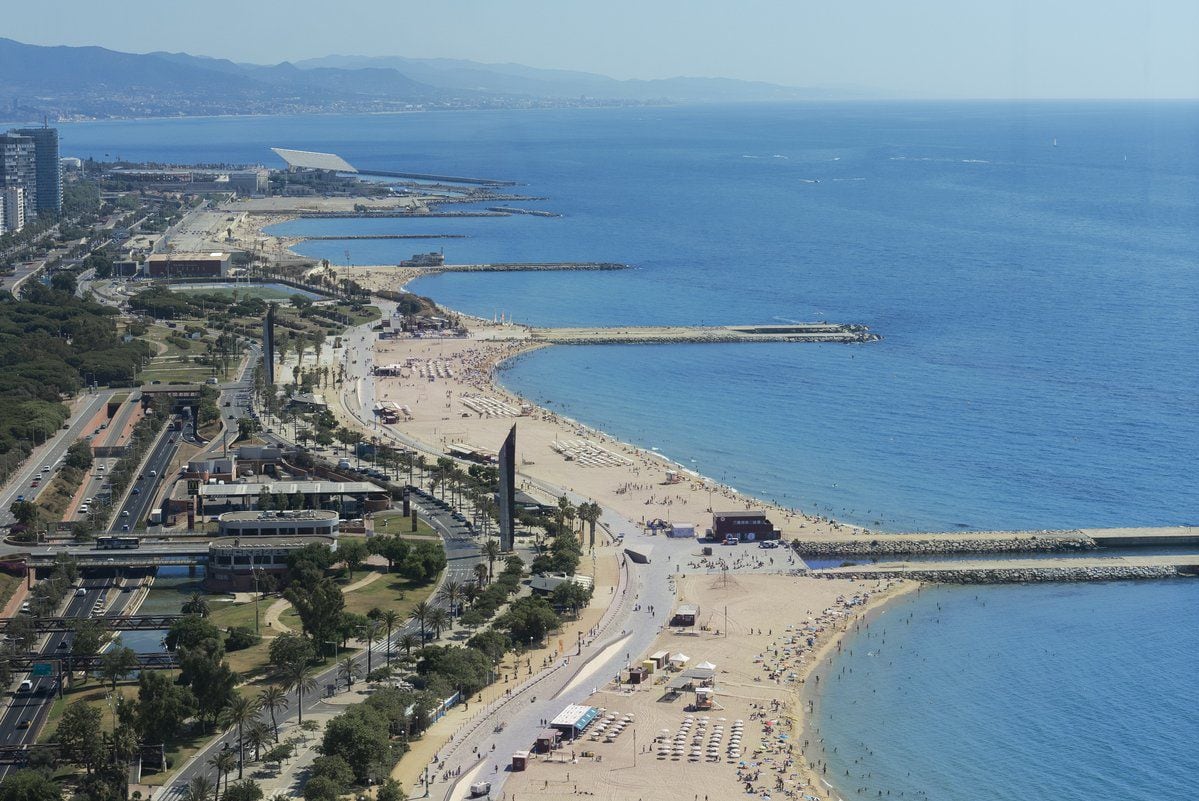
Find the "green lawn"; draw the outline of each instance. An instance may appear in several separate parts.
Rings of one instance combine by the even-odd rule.
[[[264,300],[289,300],[294,294],[303,294],[299,290],[283,289],[253,285],[240,285],[235,287],[192,287],[184,286],[172,287],[171,291],[176,293],[213,295],[232,299],[235,293],[239,299],[252,298],[260,298]]]
[[[5,573],[0,573],[0,607],[3,607],[13,595],[17,588],[23,582],[22,578]]]

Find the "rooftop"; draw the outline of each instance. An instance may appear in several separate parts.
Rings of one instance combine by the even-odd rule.
[[[298,492],[304,494],[368,494],[385,492],[382,488],[371,482],[287,481],[237,484],[205,484],[200,486],[200,495],[206,497],[239,497],[257,495],[265,488],[273,494],[293,494]]]
[[[305,510],[262,511],[237,511],[221,514],[217,520],[224,521],[286,520],[325,520],[338,519],[337,512],[330,510]]]
[[[315,542],[323,543],[332,546],[336,542],[335,538],[326,536],[257,536],[255,537],[226,537],[214,539],[208,543],[209,548],[274,549],[285,547],[294,548],[300,548]]]
[[[186,252],[156,253],[148,256],[147,261],[160,262],[193,260],[198,260],[217,259],[224,260],[231,257],[229,253],[218,251],[216,252]]]
[[[277,148],[270,148],[278,155],[292,168],[322,170],[338,172],[357,173],[356,169],[337,154]]]

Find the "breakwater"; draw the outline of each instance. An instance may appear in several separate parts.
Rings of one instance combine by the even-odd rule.
[[[881,337],[862,325],[826,323],[776,326],[686,326],[638,327],[556,328],[533,329],[529,337],[532,341],[564,345],[633,344],[658,344],[780,342],[864,343],[878,341]]]
[[[1079,582],[1162,579],[1194,574],[1195,566],[1166,564],[1156,565],[1080,565],[963,567],[959,568],[896,567],[872,569],[839,568],[809,571],[808,575],[819,578],[877,580],[889,578],[914,580],[931,583],[958,584],[995,584],[1049,582]]]
[[[357,174],[371,176],[403,178],[422,181],[427,181],[484,186],[514,186],[518,185],[516,181],[442,175],[393,171],[360,169]]]
[[[297,217],[307,219],[393,218],[494,218],[510,216],[512,214],[492,211],[417,211],[406,209],[384,209],[376,210],[339,211],[333,210],[299,210],[294,212]]]
[[[926,537],[876,536],[835,540],[808,540],[796,539],[789,542],[792,548],[799,556],[820,557],[854,556],[861,557],[903,555],[1007,553],[1046,553],[1091,550],[1100,547],[1095,540],[1081,532],[1044,531],[1044,532],[968,538],[958,538],[951,535]]]
[[[453,272],[497,272],[546,271],[609,271],[630,269],[628,264],[601,262],[557,262],[535,263],[523,262],[521,263],[495,263],[442,265],[424,268],[424,272],[430,273]]]
[[[318,235],[302,237],[306,241],[329,241],[352,240],[395,240],[418,239],[457,239],[468,238],[463,234],[379,234],[377,235],[348,235],[332,236]]]
[[[562,215],[558,213],[542,210],[517,208],[500,206],[488,207],[488,210],[507,214],[524,215],[551,218],[561,217]]]

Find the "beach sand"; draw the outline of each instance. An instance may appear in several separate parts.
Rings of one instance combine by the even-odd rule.
[[[716,665],[715,706],[711,709],[690,709],[696,695],[689,690],[672,697],[664,686],[677,672],[658,671],[649,683],[634,687],[595,678],[597,689],[584,703],[604,709],[616,725],[628,714],[633,718],[610,743],[606,732],[596,737],[594,724],[578,741],[535,759],[526,771],[510,773],[503,789],[503,798],[567,799],[583,795],[612,801],[650,798],[671,801],[726,799],[751,792],[758,794],[830,797],[820,775],[808,765],[803,755],[803,690],[805,678],[843,633],[867,609],[909,585],[872,582],[834,581],[783,575],[733,571],[687,575],[679,581],[679,601],[700,605],[700,625],[692,629],[666,628],[652,649],[690,656],[690,668],[707,661]]]

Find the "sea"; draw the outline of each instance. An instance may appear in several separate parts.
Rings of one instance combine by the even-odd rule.
[[[514,205],[557,212],[561,217],[301,220],[273,229],[290,235],[461,234],[464,239],[307,241],[299,252],[339,264],[393,264],[415,252],[443,249],[448,262],[611,261],[630,265],[620,272],[449,274],[418,280],[409,288],[463,312],[541,325],[760,324],[821,320],[868,325],[883,340],[861,345],[762,344],[563,347],[538,351],[507,364],[501,379],[511,390],[562,414],[648,448],[738,490],[808,512],[895,532],[1194,524],[1199,518],[1199,489],[1192,470],[1199,439],[1199,225],[1199,104],[1179,102],[957,102],[712,106],[115,121],[63,125],[62,155],[183,163],[276,162],[270,146],[336,152],[358,167],[516,180],[516,191],[544,199]],[[887,640],[888,674],[863,643],[833,663],[851,670],[822,700],[823,734],[838,747],[836,784],[843,797],[964,798],[1177,798],[1198,769],[1193,704],[1199,583],[1174,582],[928,590],[887,613],[913,618]]]

